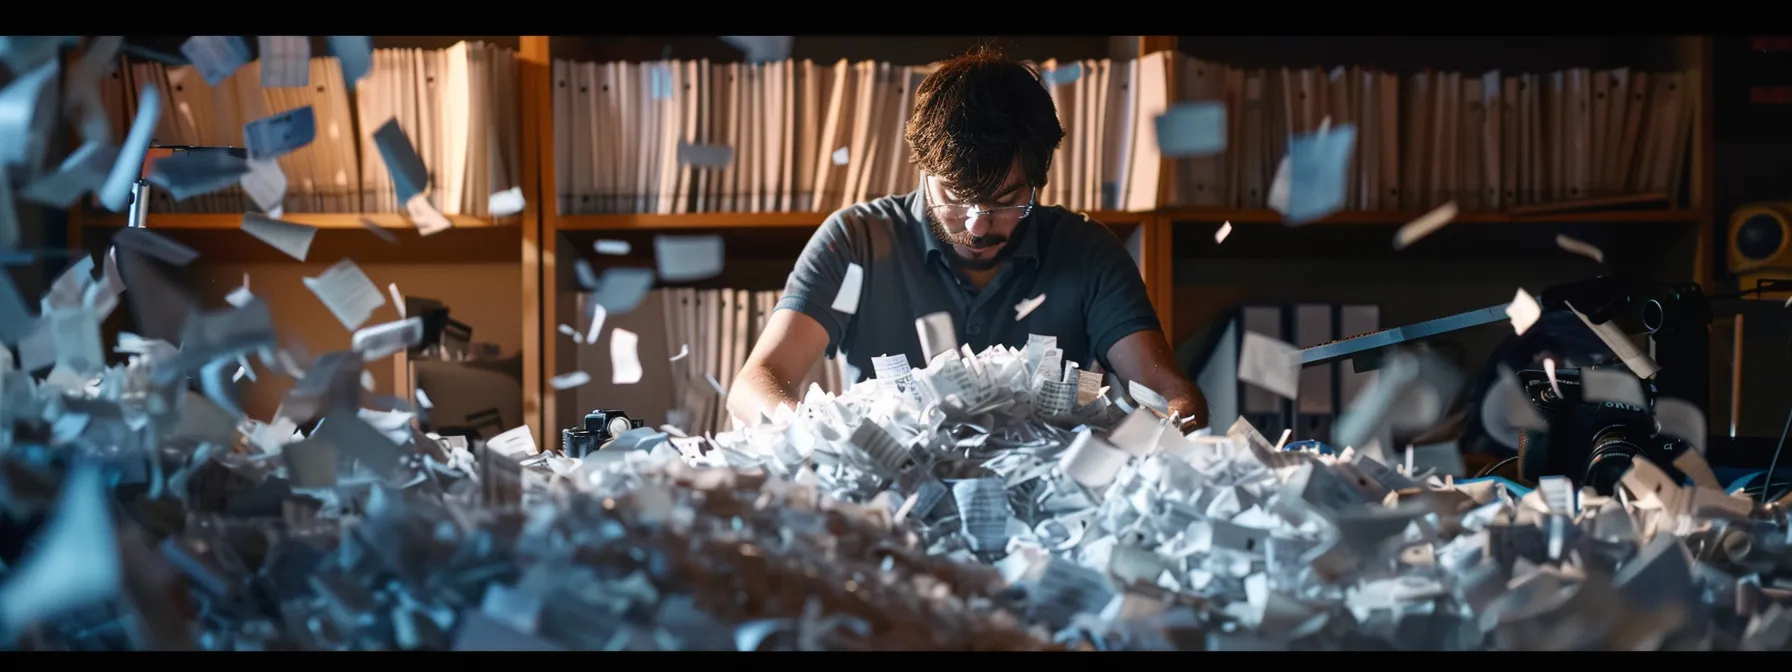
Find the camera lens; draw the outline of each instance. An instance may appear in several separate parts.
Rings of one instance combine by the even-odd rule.
[[[1630,468],[1635,458],[1643,453],[1641,447],[1633,441],[1624,427],[1609,427],[1595,435],[1584,478],[1583,485],[1593,487],[1597,493],[1603,496],[1611,496],[1622,477]]]

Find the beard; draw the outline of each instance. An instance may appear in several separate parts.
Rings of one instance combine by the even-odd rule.
[[[959,254],[954,246],[962,246],[974,249],[988,248],[1008,242],[1009,238],[1002,234],[974,235],[966,231],[954,233],[949,231],[929,212],[927,218],[930,231],[935,238],[953,249],[948,256],[956,266],[968,270],[979,271],[992,269],[1002,264],[1007,258],[1010,250],[1005,247],[993,257],[986,259],[974,259],[966,258]]]

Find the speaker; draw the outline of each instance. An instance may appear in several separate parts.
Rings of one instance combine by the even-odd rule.
[[[1770,202],[1744,205],[1731,213],[1727,239],[1727,269],[1734,274],[1745,274],[1758,271],[1777,270],[1792,271],[1792,206],[1789,202]]]

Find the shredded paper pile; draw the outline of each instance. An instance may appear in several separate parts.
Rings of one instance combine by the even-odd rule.
[[[1,523],[0,629],[11,646],[28,649],[391,650],[534,650],[1527,649],[1786,648],[1783,518],[1737,496],[1662,482],[1643,464],[1625,480],[1638,499],[1612,500],[1545,486],[1517,501],[1491,481],[1457,487],[1346,451],[1339,457],[1279,449],[1241,420],[1223,436],[1181,436],[1162,415],[1162,399],[1139,387],[1121,395],[1061,360],[1052,338],[1036,337],[1024,350],[948,348],[914,371],[899,356],[880,360],[878,376],[836,399],[819,391],[767,422],[710,438],[638,428],[581,461],[549,453],[513,457],[485,442],[417,434],[409,410],[362,408],[359,353],[324,354],[308,367],[273,424],[236,420],[209,395],[186,391],[183,374],[273,349],[264,308],[254,302],[193,322],[183,348],[129,337],[130,363],[108,369],[61,359],[41,382],[5,365],[4,519]],[[322,418],[308,437],[292,428]]]

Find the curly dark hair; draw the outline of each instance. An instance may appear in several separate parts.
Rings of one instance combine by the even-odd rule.
[[[1004,182],[1018,155],[1031,187],[1044,187],[1052,158],[1065,134],[1059,122],[1052,99],[1035,71],[1024,64],[1007,59],[996,47],[979,46],[942,64],[918,86],[913,111],[905,132],[913,164],[926,173],[939,177],[946,188],[973,201],[991,198]]]

